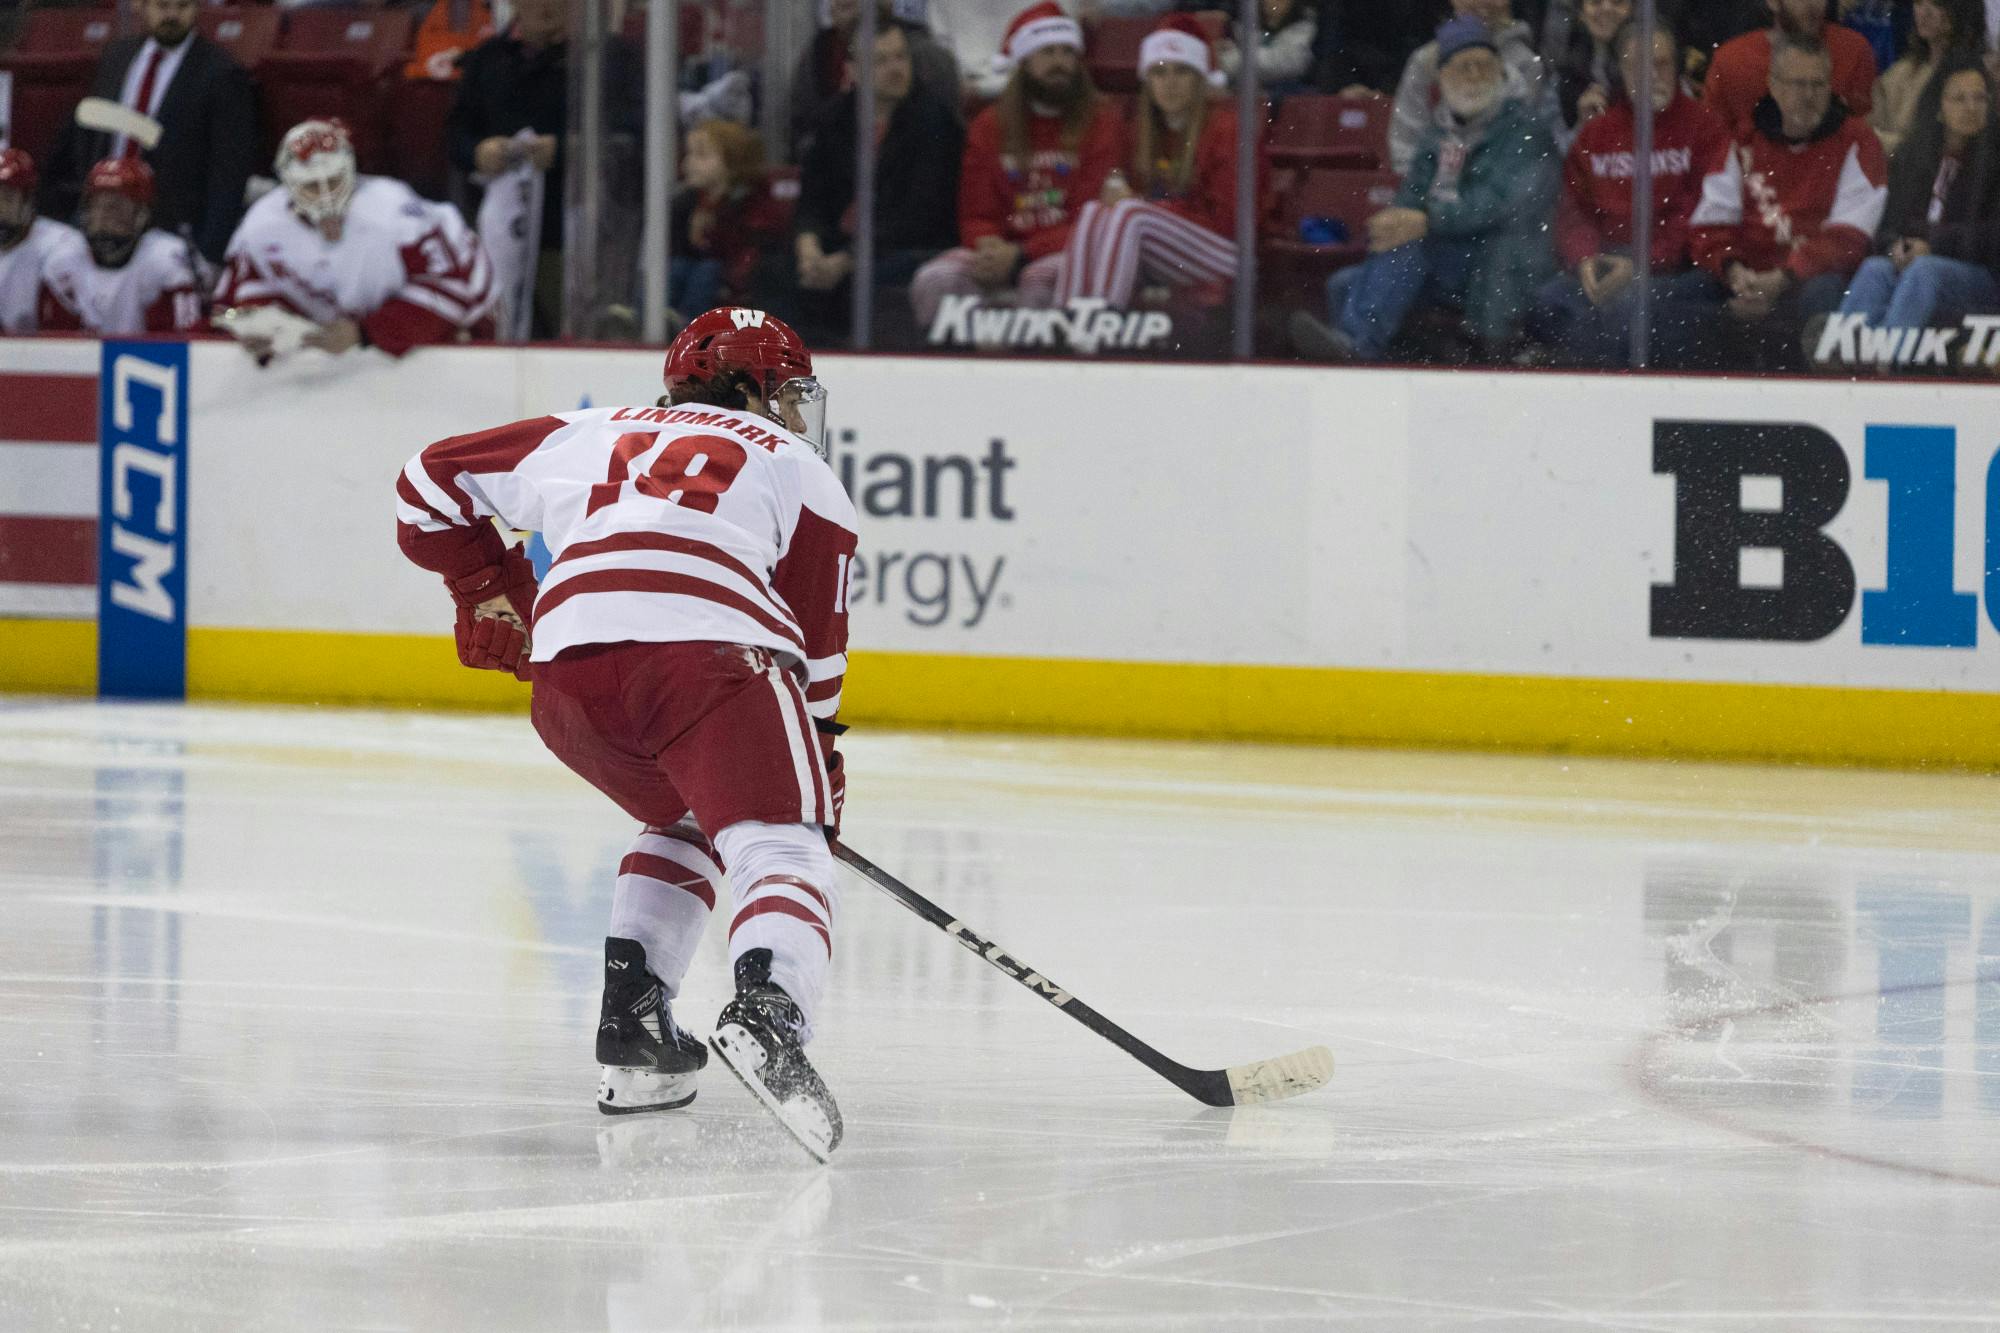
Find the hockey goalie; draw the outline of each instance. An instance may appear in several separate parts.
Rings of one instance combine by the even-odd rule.
[[[283,139],[274,162],[280,186],[251,206],[230,241],[215,298],[218,323],[262,363],[304,345],[336,353],[370,345],[398,358],[418,346],[491,336],[495,290],[491,263],[476,235],[451,205],[428,202],[399,180],[359,174],[349,132],[338,119],[312,119],[294,126]]]

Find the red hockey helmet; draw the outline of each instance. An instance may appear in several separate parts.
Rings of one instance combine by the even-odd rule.
[[[0,185],[16,188],[32,197],[38,185],[38,172],[32,157],[24,150],[14,147],[0,148]]]
[[[85,196],[101,192],[121,194],[140,206],[150,208],[155,199],[155,177],[150,167],[138,158],[112,157],[98,162],[90,170],[86,178],[83,192]]]
[[[662,377],[670,394],[687,383],[740,374],[748,376],[778,422],[804,436],[823,453],[825,391],[814,378],[811,353],[792,327],[765,311],[741,307],[720,307],[697,317],[683,329],[668,350]],[[785,418],[786,411],[795,409],[804,429]]]

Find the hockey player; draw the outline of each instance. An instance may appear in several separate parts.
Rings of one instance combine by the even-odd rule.
[[[201,323],[202,300],[189,245],[183,239],[149,227],[156,185],[151,169],[139,158],[118,158],[100,160],[86,176],[81,206],[81,234],[60,235],[50,247],[44,273],[44,293],[39,305],[40,326],[45,331],[81,331],[110,336],[187,331]]]
[[[0,148],[0,334],[31,334],[39,331],[40,304],[46,299],[44,277],[48,255],[65,239],[81,244],[80,235],[70,226],[36,215],[34,202],[38,179],[36,165],[25,149]]]
[[[451,206],[426,201],[399,180],[358,174],[349,132],[338,119],[312,119],[294,126],[283,139],[274,164],[281,186],[252,205],[230,241],[215,304],[226,311],[272,304],[315,325],[302,342],[335,353],[370,345],[398,357],[417,346],[489,335],[495,294],[491,264],[476,235]],[[264,327],[250,321],[238,337],[261,362],[278,350]]]
[[[824,399],[808,351],[789,327],[760,311],[726,307],[695,318],[668,350],[659,405],[566,412],[441,441],[413,458],[397,483],[400,546],[413,562],[442,575],[458,606],[458,652],[463,663],[533,677],[532,721],[550,750],[644,825],[621,864],[613,900],[597,1058],[604,1067],[598,1105],[608,1114],[676,1108],[690,1102],[707,1052],[670,1013],[726,869],[737,892],[730,939],[736,995],[721,1012],[710,1046],[799,1140],[824,1161],[842,1137],[838,1109],[805,1054],[830,959],[837,893],[827,838],[837,831],[845,781],[833,740],[845,666],[847,575],[856,546],[855,509],[822,455]],[[491,520],[543,533],[554,562],[539,589],[520,550],[507,548]]]

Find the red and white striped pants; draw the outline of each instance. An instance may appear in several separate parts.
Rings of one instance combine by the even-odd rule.
[[[973,276],[974,250],[962,247],[945,252],[922,265],[914,275],[911,285],[911,301],[919,326],[928,330],[946,297],[956,295],[975,295],[984,290]],[[1023,307],[1044,308],[1051,304],[1060,278],[1062,259],[1060,253],[1027,262],[1019,274],[1016,303]]]
[[[1236,275],[1238,255],[1236,243],[1151,201],[1131,197],[1106,206],[1095,200],[1083,206],[1066,248],[1056,298],[1062,305],[1079,298],[1101,298],[1114,308],[1128,308],[1142,272],[1154,280],[1180,286],[1227,282]]]

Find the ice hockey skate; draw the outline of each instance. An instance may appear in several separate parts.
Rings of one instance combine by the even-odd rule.
[[[609,1116],[682,1108],[695,1100],[697,1076],[709,1058],[705,1046],[675,1025],[662,982],[647,968],[644,947],[634,940],[607,936],[604,991],[596,1047],[597,1060],[604,1066],[598,1093],[598,1109]]]
[[[805,1056],[799,1034],[804,1018],[785,991],[770,981],[770,950],[747,950],[735,965],[736,996],[722,1010],[709,1044],[749,1090],[819,1161],[826,1162],[841,1140],[843,1129],[838,1108],[825,1084]]]

